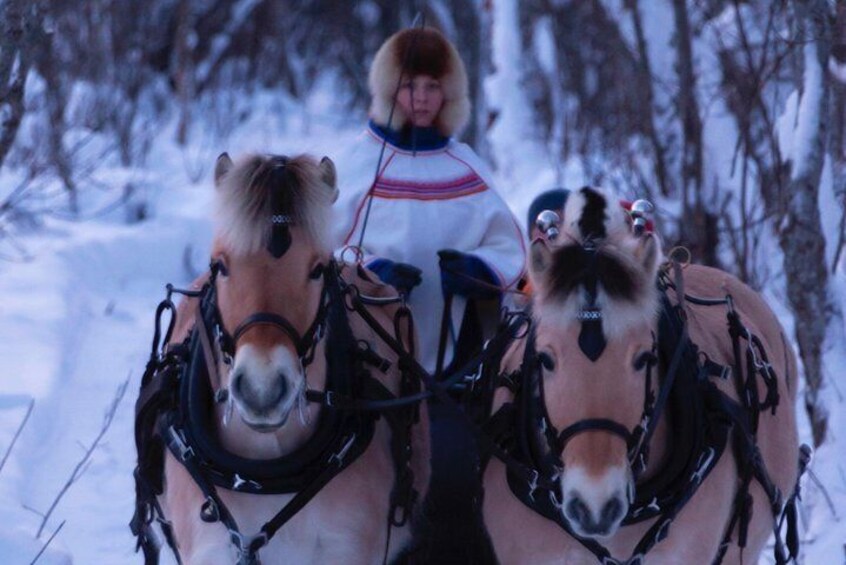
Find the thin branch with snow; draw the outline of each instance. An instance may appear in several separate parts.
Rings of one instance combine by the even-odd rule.
[[[56,529],[51,535],[49,539],[43,544],[39,552],[35,556],[29,565],[34,565],[38,560],[59,532],[63,527],[67,521],[62,521]]]
[[[105,413],[102,426],[98,434],[92,443],[74,469],[69,478],[63,486],[44,515],[35,538],[40,538],[47,523],[51,515],[63,497],[73,484],[77,482],[85,472],[89,465],[91,456],[100,444],[101,440],[110,427],[112,423],[118,407],[128,387],[131,375],[124,382],[119,385],[115,394]]]
[[[0,471],[1,473],[12,450],[32,412],[34,407],[35,400],[31,399],[23,419],[16,431],[9,446],[8,447],[0,463]]]

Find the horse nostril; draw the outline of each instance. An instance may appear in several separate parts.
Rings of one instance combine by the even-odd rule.
[[[566,513],[569,519],[574,522],[579,524],[586,525],[592,522],[589,509],[587,506],[578,495],[573,495],[572,499],[566,504]]]
[[[619,497],[614,497],[606,503],[602,509],[598,525],[600,530],[609,530],[614,523],[620,518],[621,518],[624,510],[624,506]]]
[[[243,396],[243,375],[240,371],[235,374],[233,378],[231,387],[233,392],[239,396]]]
[[[273,402],[277,403],[281,402],[286,395],[288,391],[288,382],[286,378],[284,373],[279,373],[278,378],[278,389],[277,393]]]

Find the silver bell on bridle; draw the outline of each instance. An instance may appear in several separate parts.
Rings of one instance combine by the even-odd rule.
[[[561,218],[559,214],[552,210],[547,209],[539,213],[535,222],[536,226],[541,233],[543,233],[548,240],[555,240],[560,233],[559,227],[561,222]]]
[[[647,200],[643,199],[638,199],[633,202],[631,206],[630,213],[632,220],[632,228],[634,235],[639,236],[643,235],[654,208],[653,204]]]

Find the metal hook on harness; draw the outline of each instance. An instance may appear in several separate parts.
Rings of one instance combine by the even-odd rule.
[[[159,303],[156,310],[155,317],[155,326],[151,352],[151,359],[161,359],[164,349],[168,344],[170,340],[175,326],[176,316],[176,309],[174,304],[171,299],[171,295],[173,288],[169,283],[167,286],[168,291],[167,297]],[[164,339],[160,342],[162,337],[161,332],[161,322],[165,311],[170,311],[170,317],[167,328],[164,335]]]
[[[237,531],[230,530],[230,538],[232,542],[238,549],[238,558],[237,565],[260,565],[260,561],[257,554],[259,550],[269,542],[267,534],[262,531],[255,535],[247,537]]]

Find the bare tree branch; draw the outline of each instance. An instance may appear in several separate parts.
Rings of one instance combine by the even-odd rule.
[[[129,383],[130,377],[128,377],[118,388],[105,413],[102,425],[99,432],[81,460],[80,460],[44,515],[36,535],[39,539],[50,517],[63,497],[74,483],[78,481],[87,469],[92,455],[99,445],[102,439],[110,427],[115,416],[119,405],[127,389]]]
[[[29,404],[27,410],[23,419],[16,431],[9,446],[8,447],[0,463],[0,471],[1,473],[13,448],[29,418],[34,408],[35,401],[33,398]]]
[[[196,66],[196,92],[201,92],[208,86],[216,71],[221,64],[232,45],[234,37],[249,19],[262,0],[236,0],[231,6],[228,20],[223,30],[212,39],[210,51],[207,57]]]
[[[39,552],[35,556],[29,565],[34,565],[38,560],[53,540],[65,525],[66,521],[62,521],[58,527],[54,531],[49,538],[42,546]]]

